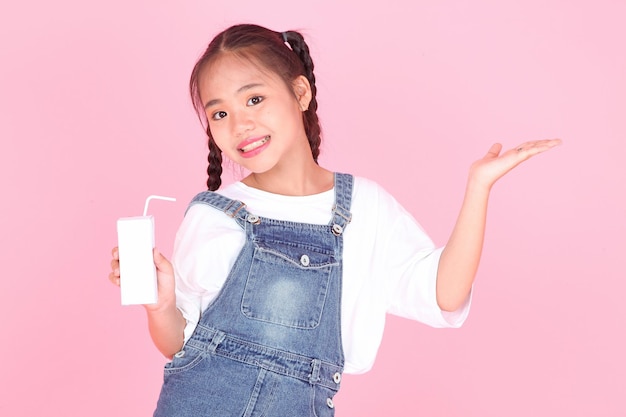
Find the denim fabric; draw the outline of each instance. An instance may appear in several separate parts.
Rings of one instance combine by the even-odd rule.
[[[350,175],[336,173],[335,178],[335,203],[330,225],[318,225],[281,221],[257,216],[247,210],[245,204],[211,192],[199,193],[190,204],[207,204],[233,218],[246,233],[246,242],[220,292],[204,312],[193,334],[184,347],[165,367],[164,383],[154,416],[279,417],[312,416],[329,417],[334,415],[333,397],[339,389],[344,360],[341,338],[340,312],[342,268],[342,232],[349,222],[353,179]]]

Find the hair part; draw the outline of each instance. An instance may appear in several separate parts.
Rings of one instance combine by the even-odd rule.
[[[308,108],[303,113],[303,123],[314,161],[317,162],[321,140],[321,128],[317,114],[318,103],[316,97],[317,90],[313,71],[314,65],[307,45],[302,35],[297,31],[276,32],[260,26],[251,24],[239,24],[231,27],[218,34],[211,42],[204,53],[197,61],[192,71],[189,84],[191,98],[196,112],[204,126],[208,139],[209,155],[208,153],[207,184],[209,191],[216,191],[221,185],[222,163],[222,152],[213,139],[200,94],[200,80],[202,75],[212,62],[223,53],[232,53],[256,63],[279,76],[292,91],[292,82],[300,75],[305,76],[311,87],[311,100]]]

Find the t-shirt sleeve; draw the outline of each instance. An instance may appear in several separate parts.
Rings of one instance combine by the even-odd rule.
[[[387,220],[377,222],[378,226],[376,250],[384,254],[383,259],[382,273],[385,277],[385,287],[388,313],[415,320],[433,327],[460,327],[468,316],[471,300],[471,293],[461,308],[453,312],[447,312],[440,309],[436,300],[436,285],[438,266],[443,247],[437,248],[421,226],[391,195],[381,188],[379,196],[380,210],[378,214]]]

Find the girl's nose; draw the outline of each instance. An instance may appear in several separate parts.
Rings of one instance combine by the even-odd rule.
[[[233,131],[236,136],[241,136],[248,132],[252,130],[254,126],[254,121],[247,112],[243,111],[235,114],[231,114],[231,122],[233,127]]]

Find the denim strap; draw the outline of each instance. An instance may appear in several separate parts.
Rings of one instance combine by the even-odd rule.
[[[344,229],[351,221],[352,216],[350,211],[353,186],[353,176],[348,174],[339,173],[335,173],[335,203],[333,207],[333,216],[330,222],[332,233],[338,236],[342,234]]]
[[[187,210],[193,205],[199,203],[206,204],[214,208],[222,211],[229,216],[235,219],[240,226],[245,229],[245,222],[248,216],[245,203],[231,199],[216,193],[209,191],[205,191],[198,194],[193,198],[188,207]]]

